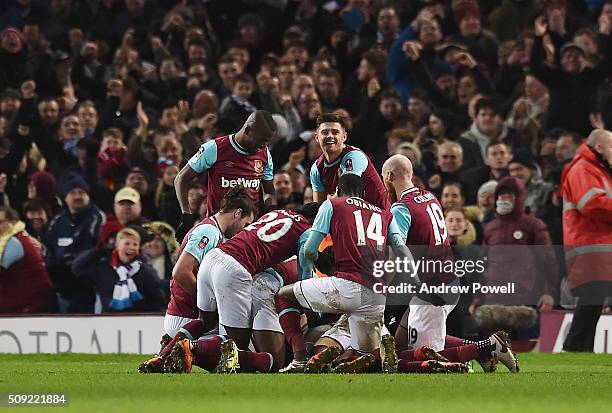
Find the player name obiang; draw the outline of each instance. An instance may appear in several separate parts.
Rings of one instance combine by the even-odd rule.
[[[377,212],[382,212],[381,208],[378,207],[374,205],[368,203],[359,198],[351,197],[353,198],[350,198],[346,199],[346,203],[350,205],[354,205],[363,209],[371,210]]]

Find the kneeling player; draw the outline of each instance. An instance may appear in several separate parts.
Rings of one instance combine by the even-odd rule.
[[[279,294],[289,300],[315,312],[347,314],[347,320],[351,333],[351,348],[363,355],[363,360],[371,363],[373,359],[372,353],[380,345],[385,301],[385,296],[374,292],[373,287],[376,282],[385,282],[372,277],[373,261],[386,259],[385,245],[389,243],[398,257],[410,257],[392,215],[388,212],[363,200],[363,179],[353,174],[346,174],[338,179],[338,197],[325,201],[318,213],[305,246],[305,257],[313,262],[318,256],[318,247],[325,235],[331,234],[335,256],[335,276],[309,279],[282,288]],[[331,346],[310,360],[306,367],[307,372],[320,372],[334,359],[340,355],[341,349],[335,346]]]
[[[390,197],[398,202],[393,204],[391,210],[402,232],[402,237],[411,248],[424,249],[426,259],[432,263],[454,261],[441,205],[431,192],[419,189],[412,183],[413,169],[409,159],[401,155],[394,155],[387,160],[382,168],[383,178]],[[446,339],[446,318],[454,307],[457,297],[442,296],[435,294],[418,294],[411,298],[410,304],[403,318],[402,325],[397,329],[395,337],[400,349],[410,345],[415,349],[421,349],[419,357],[435,357],[431,349],[437,352],[445,349],[448,342],[463,343],[462,339]],[[451,361],[464,362],[477,357],[486,372],[497,358],[513,372],[518,372],[518,364],[516,358],[511,350],[507,334],[500,332],[481,342],[467,344],[469,348],[462,349],[461,353],[457,353],[457,348],[447,354]],[[457,281],[454,273],[441,271],[429,273],[419,273],[420,281],[431,285],[447,285]],[[415,365],[409,365],[405,362],[400,362],[400,371],[404,370],[409,371]]]
[[[241,233],[206,256],[200,268],[198,276],[198,306],[202,320],[207,325],[213,326],[219,323],[236,342],[239,348],[246,349],[250,341],[252,325],[252,275],[262,272],[268,268],[297,254],[301,244],[305,243],[306,233],[320,205],[313,203],[305,206],[301,213],[281,209],[267,213]]]
[[[185,338],[196,339],[207,332],[198,317],[198,311],[196,303],[196,286],[197,272],[201,262],[206,254],[219,245],[236,234],[253,221],[255,207],[248,192],[242,187],[234,187],[227,192],[221,202],[221,208],[219,212],[205,219],[191,229],[182,242],[179,251],[179,258],[173,270],[173,277],[170,283],[171,296],[164,320],[164,325],[167,335],[166,340],[162,339],[162,348],[159,355],[142,364],[138,369],[142,372],[162,372],[164,361],[178,341]]]

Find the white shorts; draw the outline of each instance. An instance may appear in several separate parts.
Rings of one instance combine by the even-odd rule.
[[[267,272],[262,272],[253,276],[252,293],[253,330],[264,331],[271,331],[283,333],[276,310],[274,297],[282,285],[280,280],[273,275]]]
[[[293,284],[293,291],[296,298],[304,308],[317,312],[347,314],[351,348],[359,351],[370,352],[379,347],[383,322],[383,317],[385,305],[385,297],[355,282],[335,277],[323,277],[309,279]]]
[[[218,311],[220,324],[227,327],[240,328],[251,328],[252,286],[252,278],[250,273],[239,263],[235,259],[219,249],[214,249],[206,254],[198,270],[197,283],[197,305],[200,310],[208,312]]]
[[[330,338],[341,344],[342,350],[346,350],[351,348],[351,335],[349,326],[348,321],[348,316],[344,313],[337,322],[328,330],[321,336],[324,337]],[[384,324],[383,325],[381,331],[381,336],[388,335],[390,334],[388,330]]]
[[[400,323],[401,326],[407,329],[408,339],[408,349],[416,349],[425,346],[432,348],[436,351],[444,350],[446,331],[446,319],[449,313],[454,309],[455,305],[450,305],[436,306],[415,296],[411,299],[410,304]]]
[[[192,321],[194,319],[184,317],[167,314],[165,314],[164,323],[164,328],[166,332],[169,336],[173,337],[179,332],[180,328]]]

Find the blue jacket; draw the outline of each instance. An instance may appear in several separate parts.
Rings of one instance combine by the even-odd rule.
[[[75,257],[84,251],[96,245],[100,229],[106,220],[105,214],[94,204],[90,202],[89,206],[73,215],[65,208],[57,215],[52,220],[49,225],[47,233],[43,236],[43,242],[46,247],[45,262],[51,273],[54,267],[61,267],[70,266]]]

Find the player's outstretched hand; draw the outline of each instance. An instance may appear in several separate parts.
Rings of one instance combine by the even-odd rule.
[[[183,213],[180,221],[175,233],[176,240],[180,244],[185,236],[198,220],[200,218],[198,214]]]

